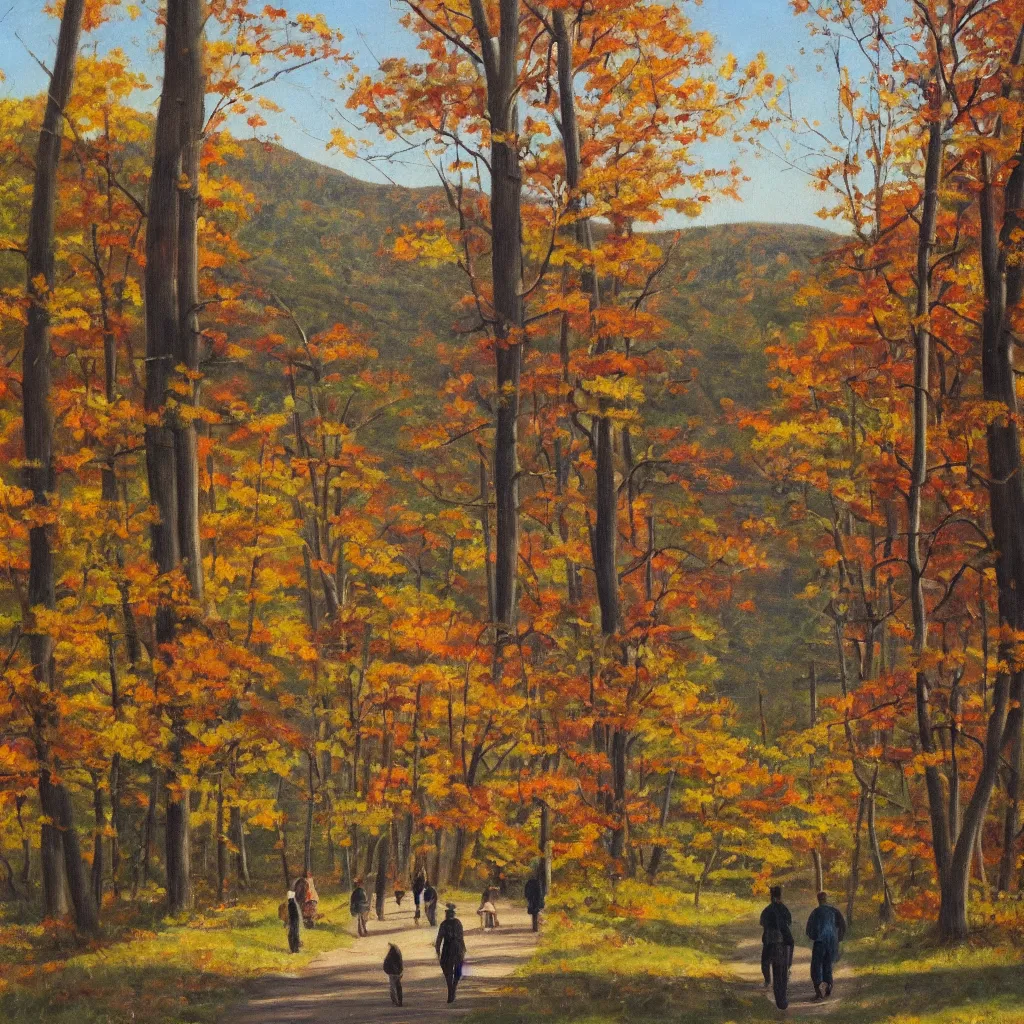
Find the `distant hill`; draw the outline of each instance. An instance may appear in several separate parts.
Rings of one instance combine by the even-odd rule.
[[[440,189],[414,189],[363,181],[279,147],[249,142],[229,169],[255,194],[259,207],[238,235],[257,263],[256,271],[313,331],[338,320],[359,324],[371,334],[385,361],[418,362],[427,355],[410,350],[410,341],[424,331],[444,338],[457,318],[455,307],[465,285],[456,269],[448,267],[434,269],[394,260],[389,254],[392,234],[401,226],[422,217],[421,204],[441,197]],[[662,282],[661,308],[673,324],[680,344],[698,350],[699,394],[716,406],[720,397],[751,400],[761,397],[764,378],[763,345],[768,331],[791,324],[799,314],[792,304],[791,274],[806,271],[837,238],[825,230],[795,225],[743,223],[682,230]]]

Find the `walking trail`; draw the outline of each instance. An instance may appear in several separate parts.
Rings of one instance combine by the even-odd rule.
[[[365,1024],[408,1024],[445,1020],[488,1007],[493,1010],[503,994],[503,980],[531,956],[537,941],[525,910],[498,903],[500,929],[482,932],[476,912],[478,902],[458,902],[458,913],[466,932],[467,960],[454,1006],[446,1005],[446,986],[433,949],[436,933],[423,916],[419,927],[415,925],[411,893],[398,908],[393,899],[389,899],[383,923],[371,917],[368,937],[356,939],[352,947],[333,950],[316,958],[301,974],[268,976],[257,983],[246,1002],[229,1009],[221,1019],[226,1024],[337,1024],[350,1021]],[[404,960],[404,1007],[392,1006],[382,965],[390,941],[400,947]],[[439,905],[438,920],[443,918],[444,902]]]
[[[811,946],[804,934],[804,926],[816,903],[801,898],[794,904],[789,904],[793,917],[793,933],[796,944],[788,991],[789,1005],[788,1016],[817,1016],[830,1014],[841,1004],[844,994],[849,994],[854,982],[854,974],[844,957],[834,968],[834,991],[831,997],[823,1001],[814,1002],[814,989],[810,979]],[[758,993],[774,1008],[774,1001],[771,988],[765,989],[760,964],[762,945],[757,916],[739,920],[730,927],[736,943],[734,957],[729,966],[742,984],[744,996]]]

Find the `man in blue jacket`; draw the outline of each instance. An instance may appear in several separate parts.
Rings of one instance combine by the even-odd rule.
[[[819,906],[811,913],[806,926],[806,935],[813,942],[811,965],[811,977],[815,992],[815,1001],[831,996],[833,988],[833,965],[838,958],[839,944],[844,938],[847,926],[844,917],[838,909],[828,904],[826,892],[819,892],[817,896]],[[822,984],[826,986],[822,994]]]

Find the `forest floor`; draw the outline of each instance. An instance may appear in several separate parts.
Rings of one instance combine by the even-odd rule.
[[[788,1012],[777,1011],[760,978],[758,914],[762,903],[722,893],[706,893],[699,910],[688,893],[624,881],[610,897],[560,889],[551,900],[538,944],[521,909],[501,907],[502,929],[485,935],[477,928],[476,898],[468,895],[458,901],[467,933],[470,967],[453,1008],[445,1006],[443,980],[431,950],[434,929],[413,927],[411,904],[390,905],[385,923],[372,923],[369,939],[355,940],[345,895],[325,897],[319,927],[304,933],[304,950],[290,956],[275,899],[254,897],[241,904],[204,911],[187,924],[161,919],[154,903],[151,919],[106,907],[103,938],[83,946],[68,932],[17,920],[12,905],[0,909],[0,1023],[5,1024],[341,1024],[412,1024],[456,1017],[468,1024],[764,1024],[793,1017],[836,1024],[1024,1024],[1024,945],[1016,901],[974,910],[981,927],[969,943],[951,950],[937,945],[924,925],[903,924],[847,941],[833,999],[811,1003],[807,943],[800,938],[811,901],[791,893],[797,947]],[[388,941],[398,941],[407,960],[405,1008],[390,1005],[381,965]]]

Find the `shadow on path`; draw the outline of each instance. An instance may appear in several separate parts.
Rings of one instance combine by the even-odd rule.
[[[475,903],[460,903],[457,911],[466,931],[467,961],[455,1005],[447,1006],[445,983],[434,953],[435,928],[414,924],[412,900],[407,897],[400,908],[389,899],[384,923],[369,921],[370,934],[347,949],[337,949],[317,957],[302,974],[267,976],[254,986],[247,1001],[227,1010],[221,1018],[224,1024],[333,1024],[350,1021],[365,1024],[431,1022],[486,1009],[501,1009],[503,980],[532,955],[537,941],[524,911],[499,904],[500,928],[486,932],[479,928]],[[405,971],[403,979],[404,1007],[394,1007],[389,1000],[387,978],[381,967],[390,941],[396,943],[403,952]]]
[[[788,992],[789,1002],[788,1014],[800,1016],[824,1016],[836,1010],[842,1003],[844,992],[848,992],[854,977],[852,969],[842,959],[834,968],[835,983],[832,997],[822,1001],[814,1001],[814,990],[810,978],[811,948],[804,931],[807,919],[816,903],[806,903],[802,898],[794,904],[789,904],[793,917],[793,935],[796,942]],[[771,988],[765,989],[760,964],[762,946],[758,915],[739,919],[727,928],[726,933],[731,936],[734,944],[733,958],[728,965],[743,985],[743,996],[758,992],[771,1007],[775,1006]]]

